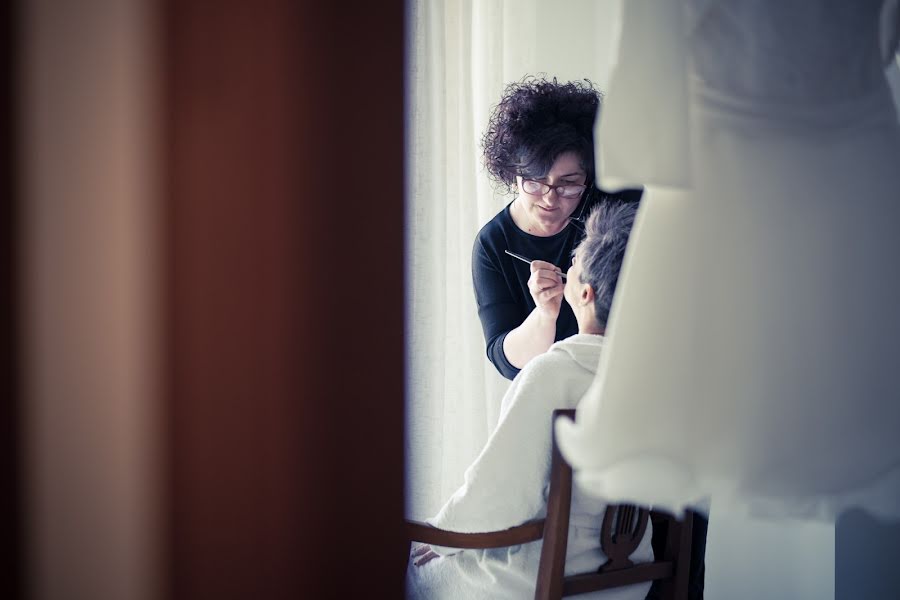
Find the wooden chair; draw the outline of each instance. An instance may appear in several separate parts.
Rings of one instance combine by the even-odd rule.
[[[595,572],[565,576],[564,572],[572,491],[572,470],[559,451],[554,432],[553,437],[549,495],[546,518],[533,520],[507,530],[482,533],[459,533],[442,530],[421,522],[406,521],[406,536],[411,541],[456,548],[475,549],[506,547],[543,539],[535,596],[537,600],[555,600],[563,597],[648,581],[658,582],[650,592],[661,600],[685,600],[687,596],[691,545],[692,513],[686,511],[684,521],[679,521],[669,514],[630,505],[608,506],[601,527],[601,548],[609,560]],[[638,546],[646,530],[648,519],[653,521],[656,559],[652,563],[634,564],[627,558]],[[552,421],[561,416],[574,418],[575,410],[555,410]]]

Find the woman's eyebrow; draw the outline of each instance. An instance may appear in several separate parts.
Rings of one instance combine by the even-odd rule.
[[[557,179],[560,179],[568,177],[584,175],[587,174],[583,171],[580,171],[567,174],[557,176]],[[543,177],[535,179],[537,181],[543,181],[548,179],[550,175],[546,175]]]

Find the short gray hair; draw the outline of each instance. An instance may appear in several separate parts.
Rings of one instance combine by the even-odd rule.
[[[637,203],[607,200],[594,208],[586,220],[585,237],[576,249],[580,254],[581,267],[580,282],[590,285],[595,294],[595,309],[598,322],[605,325],[608,320],[613,297],[626,248],[637,210]]]

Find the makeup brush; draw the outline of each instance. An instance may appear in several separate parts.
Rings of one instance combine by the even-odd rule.
[[[504,250],[505,253],[521,261],[531,264],[532,260],[518,254],[512,252],[508,250]],[[559,274],[563,280],[566,280],[566,274],[561,272]]]

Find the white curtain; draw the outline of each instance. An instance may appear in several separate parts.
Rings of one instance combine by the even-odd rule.
[[[617,43],[612,34],[618,30],[618,3],[579,0],[410,0],[407,55],[407,297],[407,517],[420,519],[433,515],[462,481],[464,470],[478,453],[498,418],[500,401],[508,384],[488,362],[475,304],[470,269],[472,244],[479,229],[513,198],[493,188],[482,165],[480,142],[491,109],[498,101],[506,84],[540,73],[564,81],[588,78],[604,90]]]

